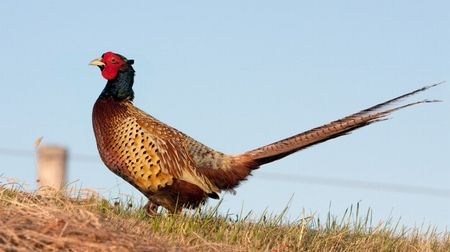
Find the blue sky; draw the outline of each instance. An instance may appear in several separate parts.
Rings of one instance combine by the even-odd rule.
[[[119,192],[139,197],[139,193],[115,176],[99,161],[91,124],[91,108],[105,83],[97,68],[88,66],[88,62],[106,51],[115,51],[135,60],[136,77],[135,88],[135,104],[152,115],[216,149],[228,153],[237,153],[266,144],[322,124],[425,85],[449,79],[450,39],[449,3],[445,1],[141,1],[79,1],[72,3],[57,1],[3,1],[0,5],[0,44],[2,59],[0,63],[0,82],[2,93],[0,112],[3,119],[0,125],[1,149],[33,150],[34,139],[44,136],[44,144],[59,144],[67,146],[72,154],[69,166],[69,181],[113,195]],[[359,202],[365,208],[373,208],[375,221],[399,218],[407,225],[437,225],[441,231],[450,225],[450,197],[396,192],[350,187],[338,187],[276,178],[273,174],[366,181],[436,188],[450,191],[450,91],[447,83],[411,99],[436,98],[446,102],[414,107],[394,114],[389,120],[298,153],[272,164],[264,166],[238,188],[236,195],[225,194],[222,210],[237,213],[243,210],[280,212],[291,198],[289,216],[299,216],[303,210],[325,217],[330,205],[332,214],[340,215],[351,205]],[[14,177],[34,188],[35,166],[32,156],[15,156],[0,153],[0,173],[5,177]],[[80,154],[94,157],[93,162],[82,162],[75,157]]]

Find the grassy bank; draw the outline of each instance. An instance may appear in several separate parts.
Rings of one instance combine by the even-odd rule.
[[[343,217],[339,218],[330,217],[322,222],[314,217],[306,217],[290,223],[285,223],[282,215],[275,216],[266,214],[256,220],[251,220],[246,216],[225,216],[218,214],[215,208],[205,209],[174,216],[164,214],[151,218],[147,217],[140,207],[132,206],[126,202],[112,202],[79,190],[76,195],[69,197],[56,193],[41,194],[24,192],[19,188],[0,186],[0,250],[13,251],[58,250],[89,251],[118,251],[131,250],[135,251],[174,250],[227,251],[265,250],[270,251],[422,251],[450,251],[450,233],[440,234],[431,229],[419,231],[415,228],[405,228],[391,223],[375,225],[370,225],[370,212],[361,214],[358,208],[349,209]]]

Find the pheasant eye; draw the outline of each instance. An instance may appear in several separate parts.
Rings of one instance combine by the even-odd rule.
[[[112,63],[116,63],[118,61],[114,58],[112,58],[111,61]]]

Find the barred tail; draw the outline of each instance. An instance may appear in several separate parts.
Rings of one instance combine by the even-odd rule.
[[[388,115],[395,111],[418,104],[427,103],[439,102],[439,100],[422,100],[389,109],[385,108],[405,98],[426,90],[442,83],[443,82],[424,87],[371,107],[343,118],[313,129],[273,143],[244,153],[237,156],[243,160],[247,160],[255,170],[261,165],[275,161],[300,150],[307,148],[314,145],[349,133],[357,129],[382,120],[386,120]]]

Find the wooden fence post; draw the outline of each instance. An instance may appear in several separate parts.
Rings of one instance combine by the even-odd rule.
[[[65,184],[66,168],[67,154],[67,150],[63,147],[54,145],[52,146],[40,146],[37,150],[37,162],[38,176],[37,181],[40,188],[52,188],[57,190],[61,190]]]

